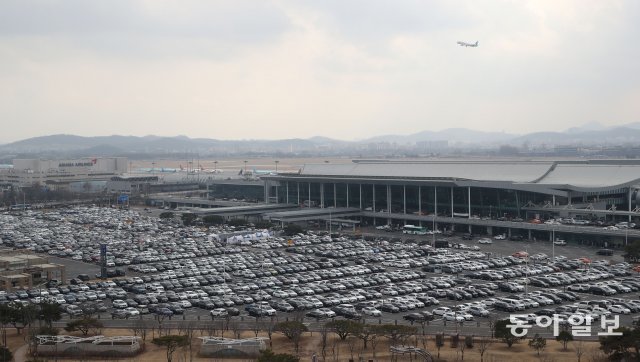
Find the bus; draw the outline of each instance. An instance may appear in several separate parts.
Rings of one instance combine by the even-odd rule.
[[[29,204],[15,204],[10,206],[10,210],[20,210],[31,209],[31,205]]]
[[[403,228],[403,233],[406,234],[422,235],[426,235],[428,230],[424,227],[412,225],[405,225]]]

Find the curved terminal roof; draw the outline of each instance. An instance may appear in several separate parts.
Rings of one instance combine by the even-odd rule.
[[[566,164],[560,163],[547,175],[537,182],[541,184],[556,185],[568,185],[583,188],[603,188],[632,183],[640,179],[640,165],[612,164]]]
[[[315,164],[305,165],[300,175],[356,177],[396,177],[430,179],[474,180],[481,181],[504,181],[521,183],[532,182],[546,173],[554,162],[530,163],[506,162],[502,163],[472,162],[380,162],[362,163],[358,162],[350,164]]]
[[[607,189],[640,183],[640,162],[635,160],[583,160],[579,161],[357,161],[350,164],[307,164],[300,171],[299,176],[308,177],[374,178],[399,178],[408,179],[494,182],[545,186],[546,188],[584,190]]]

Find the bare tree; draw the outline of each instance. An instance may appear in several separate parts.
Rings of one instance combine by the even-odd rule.
[[[604,362],[609,361],[608,356],[600,349],[596,347],[595,347],[590,350],[589,357],[589,362]]]
[[[240,339],[241,335],[241,333],[240,324],[236,321],[230,321],[228,328],[232,331],[234,338],[239,339]]]
[[[581,359],[585,352],[586,352],[584,344],[582,340],[577,340],[572,343],[574,348],[574,352],[577,358],[577,362],[581,362]]]
[[[491,339],[495,338],[494,334],[495,332],[496,320],[494,317],[490,317],[488,320],[488,326],[491,332]]]
[[[147,321],[142,319],[137,319],[133,324],[130,329],[134,334],[134,336],[138,336],[142,338],[143,341],[146,341],[146,337],[150,326],[149,325]]]
[[[326,325],[327,324],[323,324],[321,330],[320,329],[321,341],[321,353],[323,360],[323,362],[326,358],[326,353],[327,341],[330,330]]]
[[[476,346],[481,358],[480,361],[483,362],[484,355],[489,348],[493,342],[493,340],[489,338],[485,337],[482,337],[477,341]]]
[[[157,314],[156,313],[155,318],[158,324],[157,326],[158,334],[159,336],[163,336],[163,330],[167,335],[170,334],[170,330],[168,327],[166,331],[165,331],[163,327],[163,323],[164,321],[167,317],[167,315],[161,314]]]
[[[217,333],[218,328],[217,327],[217,323],[211,322],[213,323],[207,323],[203,324],[203,331],[206,332],[209,337],[212,337],[216,335]]]
[[[269,340],[270,348],[274,347],[273,346],[272,336],[275,331],[275,319],[271,316],[264,324],[264,329],[267,333]]]
[[[372,355],[374,360],[376,360],[376,348],[380,340],[378,337],[378,334],[374,334],[370,340],[370,342],[372,350]]]
[[[260,320],[261,318],[258,316],[256,316],[255,319],[254,328],[253,328],[256,339],[257,338],[259,333],[261,329]]]
[[[196,329],[196,325],[195,321],[190,321],[186,323],[181,323],[179,328],[178,328],[180,336],[181,335],[183,335],[187,337],[188,341],[188,343],[186,347],[188,347],[190,361],[193,361],[193,342],[194,336]]]
[[[354,353],[356,342],[356,338],[347,338],[346,341],[348,347],[350,352],[351,360],[354,360]]]
[[[467,346],[467,342],[466,344],[465,341],[460,340],[458,343],[458,349],[460,352],[461,356],[461,360],[464,360],[464,352]]]

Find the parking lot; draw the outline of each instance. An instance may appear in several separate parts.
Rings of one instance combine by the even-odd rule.
[[[44,253],[67,266],[68,283],[39,290],[0,294],[0,302],[36,302],[45,297],[62,304],[69,318],[93,308],[101,318],[125,325],[135,318],[169,318],[173,321],[227,319],[250,321],[257,317],[279,320],[303,316],[312,324],[335,318],[365,319],[373,323],[416,323],[431,330],[454,331],[462,327],[479,334],[488,332],[489,321],[517,313],[530,322],[537,316],[557,313],[564,322],[572,314],[598,321],[613,314],[621,314],[621,325],[629,325],[640,310],[640,279],[623,260],[619,252],[611,256],[598,256],[598,249],[577,245],[554,245],[548,241],[529,242],[490,239],[491,243],[479,243],[479,238],[464,240],[459,236],[420,236],[364,229],[364,236],[340,235],[317,231],[285,238],[277,232],[250,228],[182,226],[178,220],[161,220],[150,213],[97,207],[76,207],[52,211],[25,211],[20,214],[0,214],[2,245]],[[126,271],[126,276],[104,280],[97,279],[100,243],[108,244],[107,260],[110,271]],[[436,238],[449,243],[452,247],[434,249],[429,243]],[[513,257],[515,252],[526,252],[529,256]],[[73,278],[85,273],[91,280]]]

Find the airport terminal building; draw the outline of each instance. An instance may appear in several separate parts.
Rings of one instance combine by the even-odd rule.
[[[306,165],[296,173],[263,176],[265,197],[268,203],[286,203],[309,207],[356,210],[365,224],[373,225],[418,223],[431,226],[432,222],[471,225],[481,225],[483,220],[536,222],[556,217],[626,221],[635,221],[640,214],[640,160],[518,161],[480,161],[474,160],[418,161],[357,160],[349,164],[335,164],[327,163]]]
[[[15,187],[29,187],[36,184],[48,187],[52,189],[68,189],[69,185],[75,182],[100,181],[106,181],[115,176],[119,176],[127,172],[128,166],[128,159],[124,157],[106,157],[102,158],[86,158],[66,160],[20,159],[13,160],[13,167],[0,170],[0,184]]]

